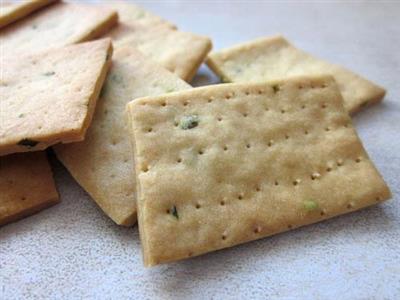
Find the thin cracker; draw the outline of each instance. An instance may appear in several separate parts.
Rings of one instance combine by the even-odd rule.
[[[120,225],[130,226],[136,222],[135,182],[133,168],[133,161],[129,142],[126,138],[127,133],[124,112],[126,104],[133,99],[147,95],[157,95],[191,87],[173,74],[148,61],[136,50],[130,47],[124,47],[116,50],[113,59],[113,65],[110,71],[97,106],[93,121],[87,133],[85,142],[55,146],[57,156],[77,181],[93,198],[107,215],[115,222]]]
[[[15,154],[8,156],[0,157],[0,226],[17,220],[40,211],[59,202],[59,198],[53,178],[51,169],[44,152],[37,152],[26,154]]]
[[[89,4],[84,4],[60,2],[45,8],[31,15],[30,17],[8,26],[0,32],[0,42],[3,54],[12,54],[24,52],[35,52],[91,40],[96,38],[104,34],[117,24],[118,20],[117,12],[108,8],[94,6]]]
[[[4,27],[10,24],[27,16],[35,11],[40,9],[59,0],[26,0],[24,1],[18,1],[20,2],[12,1],[1,1],[0,6],[0,28]]]
[[[343,107],[341,96],[333,77],[300,77],[283,81],[268,83],[228,84],[199,88],[167,95],[137,99],[128,105],[138,188],[138,218],[145,265],[153,265],[198,255],[260,238],[352,211],[390,198],[390,191],[368,157],[351,123],[351,119]]]
[[[59,142],[67,143],[83,140],[86,131],[90,123],[97,99],[111,62],[112,48],[110,38],[102,40],[74,45],[19,57],[8,57],[1,61],[2,77],[0,81],[0,93],[1,103],[0,118],[2,122],[0,129],[0,155],[18,152],[37,151]]]
[[[385,90],[381,87],[375,84],[345,68],[314,57],[307,53],[301,50],[296,48],[281,36],[269,38],[262,38],[219,51],[211,54],[207,61],[209,67],[226,81],[231,82],[249,82],[274,80],[292,76],[329,74],[333,76],[338,83],[339,87],[344,99],[344,106],[352,114],[358,111],[363,107],[370,104],[376,103],[382,100],[385,94]]]
[[[186,81],[191,81],[199,67],[211,49],[212,45],[210,38],[191,33],[179,31],[174,25],[132,4],[118,2],[109,4],[110,7],[117,9],[120,15],[120,24],[111,31],[109,35],[113,40],[116,45],[123,45],[135,47],[150,58]]]

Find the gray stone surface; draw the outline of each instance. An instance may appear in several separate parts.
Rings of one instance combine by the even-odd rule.
[[[334,2],[224,2],[142,2],[144,7],[176,23],[183,30],[212,36],[216,49],[261,36],[282,33],[297,46],[325,59],[344,65],[387,88],[388,94],[384,103],[360,112],[354,119],[357,129],[371,157],[391,187],[394,199],[382,205],[251,243],[184,261],[149,269],[142,267],[140,243],[137,228],[120,228],[112,223],[73,180],[62,166],[53,159],[54,170],[59,190],[62,196],[62,203],[27,219],[0,228],[0,299],[190,299],[400,299],[400,79],[400,2],[375,2],[360,1],[356,3]],[[209,84],[217,80],[203,66],[195,80],[196,85]]]

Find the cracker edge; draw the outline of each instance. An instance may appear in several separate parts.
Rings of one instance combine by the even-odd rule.
[[[32,1],[25,6],[23,6],[11,12],[10,14],[6,15],[2,18],[0,18],[0,29],[9,25],[26,17],[40,9],[59,1],[60,0],[35,0],[37,1]]]
[[[202,39],[204,41],[204,45],[197,56],[197,60],[193,61],[191,68],[186,68],[189,69],[185,72],[172,72],[174,73],[185,81],[187,82],[191,82],[196,74],[201,65],[205,60],[208,54],[211,50],[213,46],[212,41],[209,37],[203,36],[197,36],[196,34],[196,38]]]
[[[131,104],[137,101],[136,99],[128,103],[127,102],[125,113],[129,128],[128,129],[129,136],[131,147],[131,155],[133,155],[134,163],[135,164],[134,171],[136,179],[136,188],[134,192],[134,196],[136,200],[136,206],[138,226],[139,233],[140,239],[142,246],[142,256],[145,267],[149,267],[155,265],[146,254],[148,252],[144,250],[148,248],[148,247],[145,231],[139,220],[143,218],[143,213],[141,209],[139,209],[139,201],[140,201],[139,197],[141,188],[140,183],[137,177],[137,165],[138,167],[137,154],[136,141],[135,134],[133,129],[133,125],[132,110],[134,109],[134,105]],[[144,97],[144,99],[151,98],[149,97]],[[137,99],[143,99],[142,97]]]
[[[94,90],[88,101],[89,106],[88,107],[86,116],[83,122],[82,128],[80,131],[80,138],[71,140],[63,143],[81,141],[85,139],[86,132],[90,125],[93,118],[94,113],[96,106],[98,100],[103,86],[105,82],[108,72],[112,64],[113,46],[111,39],[106,38],[109,42],[109,46],[107,50],[106,56],[106,60],[101,70],[98,78],[95,85]]]
[[[81,34],[73,43],[78,43],[90,41],[98,38],[105,34],[115,26],[117,25],[119,21],[119,17],[117,11],[114,9],[109,9],[109,14],[108,18],[97,24],[92,29],[88,29],[87,32]]]
[[[47,201],[31,208],[20,212],[14,215],[10,216],[7,217],[1,220],[0,221],[0,227],[20,220],[24,218],[28,217],[41,211],[45,209],[60,203],[60,196],[56,186],[54,178],[54,174],[47,156],[45,153],[45,162],[46,162],[51,174],[53,181],[54,188],[56,195],[56,197],[48,199]]]

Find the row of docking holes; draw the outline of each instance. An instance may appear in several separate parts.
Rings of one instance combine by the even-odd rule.
[[[315,172],[310,176],[311,180],[315,180],[321,177],[321,173]],[[257,234],[261,233],[262,229],[262,227],[258,225],[254,228],[253,233]],[[355,206],[354,202],[351,202],[347,203],[347,209],[352,210]],[[320,209],[320,217],[324,217],[327,213],[325,209]],[[338,167],[343,166],[343,160],[339,159],[338,161],[337,159],[337,165]],[[243,193],[240,193],[237,197],[238,200],[242,200],[245,198]],[[292,182],[293,185],[296,186],[302,182],[298,179]],[[261,192],[262,190],[261,188],[258,184],[255,188],[256,192]],[[226,206],[226,200],[222,200],[218,203],[222,206]],[[195,207],[197,209],[201,209],[201,204],[196,202]],[[355,159],[355,163],[359,163],[363,160],[359,157]],[[325,172],[330,172],[333,170],[332,167],[327,167]],[[379,202],[383,199],[379,196],[378,196],[374,199],[378,202]],[[293,225],[288,223],[287,228],[289,229],[293,229]],[[226,240],[227,236],[228,235],[224,234],[221,237],[222,240]],[[280,182],[276,181],[275,181],[273,185],[278,187],[279,183]],[[166,213],[170,215],[171,214],[171,210],[167,208]],[[178,209],[174,206],[173,206],[175,211]]]
[[[272,111],[279,112],[284,115],[287,111],[285,108],[282,108],[277,110],[273,110],[271,109],[267,106],[265,106],[264,109],[266,111]],[[230,99],[235,95],[232,91],[225,96],[226,99]],[[327,104],[325,103],[315,103],[318,105],[323,109],[327,108]],[[154,132],[154,128],[150,127],[144,130],[144,131],[149,133]],[[245,112],[240,114],[245,118],[249,117],[249,113]],[[211,96],[208,100],[208,104],[214,101],[215,97]],[[167,102],[163,101],[159,104],[163,107],[167,107]],[[218,122],[222,122],[224,117],[220,116],[216,118]],[[303,104],[299,107],[303,110],[307,108],[307,104]],[[183,106],[187,106],[191,102],[187,101],[183,101]],[[178,127],[179,123],[175,121],[173,126]],[[328,131],[331,129],[327,126],[324,130]],[[259,90],[258,94],[261,94],[265,91]],[[250,92],[246,92],[246,95],[250,95]],[[146,105],[146,102],[143,102],[142,105]],[[343,126],[348,127],[348,123]],[[308,133],[306,129],[305,131],[306,135]]]
[[[269,148],[276,144],[274,140],[270,139],[272,140],[268,140],[267,144],[266,144]],[[196,152],[200,155],[206,154],[204,149],[200,149]],[[147,172],[149,169],[149,167],[147,166],[143,166],[142,169],[143,172]],[[226,151],[230,150],[229,149],[228,145],[224,145],[222,149],[226,152]],[[253,146],[249,143],[246,143],[245,146],[248,150],[249,149]],[[177,161],[178,164],[183,162],[182,158],[177,158],[176,163]],[[285,140],[289,140],[290,138],[291,137],[287,134],[285,134]],[[325,131],[329,131],[333,130],[329,127],[327,127],[326,126]],[[343,163],[340,159],[338,162],[338,166],[341,166]],[[304,134],[307,135],[310,133],[308,130],[304,130]],[[329,172],[332,170],[328,166],[327,171]],[[348,128],[348,125],[346,124],[345,123],[344,127]],[[359,162],[360,158],[357,158],[356,161]],[[153,130],[151,129],[147,130],[150,132]]]
[[[275,141],[271,139],[271,140],[268,141],[267,144],[268,147],[272,147],[275,143]],[[154,132],[153,128],[151,127],[144,130],[145,132],[150,133]],[[324,128],[324,131],[328,132],[334,129],[328,126]],[[307,129],[303,129],[304,136],[305,135],[307,135],[311,132]],[[249,149],[251,148],[251,144],[250,143],[246,143],[246,148]],[[287,134],[285,134],[285,140],[289,140],[290,138],[291,137]],[[226,144],[223,148],[224,152],[228,150],[228,146]],[[342,126],[349,129],[349,124],[347,123],[346,123]],[[200,155],[204,154],[204,150],[199,150],[198,153]],[[217,119],[220,123],[223,119],[222,117],[218,117]],[[178,127],[178,122],[174,122],[174,126],[177,127]],[[176,161],[179,163],[183,160],[179,159]],[[242,115],[245,117],[249,116],[245,113],[245,114]]]
[[[154,132],[154,128],[150,127],[144,130],[144,131],[149,133]],[[285,114],[287,111],[287,110],[283,108],[279,110],[274,110],[277,112],[280,111],[281,114]],[[218,122],[222,122],[224,120],[222,116],[220,116],[216,118]],[[244,118],[246,118],[250,115],[246,112],[242,113],[241,113]],[[322,103],[321,106],[321,108],[326,108],[327,106],[326,104]],[[307,107],[304,103],[302,106],[301,104],[301,109],[305,109]],[[265,110],[266,111],[273,111],[268,107],[266,105]],[[178,122],[174,122],[174,126],[177,127],[178,127],[179,123]],[[329,131],[330,130],[329,126],[324,129],[327,131]],[[348,123],[343,126],[348,127]],[[162,106],[164,106],[166,105],[164,102]],[[185,102],[185,104],[187,105],[188,102]],[[307,135],[307,131],[305,131],[306,133]]]
[[[322,176],[319,172],[315,172],[310,175],[310,180],[314,181],[318,179]],[[297,186],[303,182],[299,179],[296,179],[291,182],[292,186]],[[340,167],[344,165],[343,160],[339,159],[336,163],[338,167]],[[245,198],[243,193],[240,193],[237,197],[238,200],[242,200]],[[280,181],[274,180],[272,186],[277,186],[281,185]],[[261,187],[259,185],[255,186],[255,192],[260,192],[262,191]],[[332,167],[327,167],[326,170],[327,174],[334,170],[333,169]],[[355,159],[355,163],[359,163],[362,161],[360,157]],[[225,201],[221,200],[220,205],[223,206],[227,203]],[[200,204],[197,204],[195,205],[196,209],[202,208]],[[147,172],[148,170],[144,171]]]
[[[318,179],[322,176],[319,172],[315,172],[310,175],[310,180],[314,181]],[[292,186],[297,186],[303,182],[299,179],[297,179],[292,181]],[[340,167],[344,165],[344,161],[342,159],[338,159],[336,163],[337,166]],[[237,197],[238,200],[244,200],[245,198],[244,194],[240,193]],[[255,186],[255,191],[257,192],[261,192],[262,190],[259,184]],[[274,180],[272,186],[277,186],[281,185],[280,181]],[[333,167],[327,167],[325,172],[329,173],[333,171]],[[354,163],[359,163],[363,160],[359,157],[354,160],[356,162]],[[221,206],[225,206],[226,204],[225,200],[221,200],[220,203]],[[197,203],[195,206],[196,210],[201,208],[201,204]],[[348,206],[349,210],[350,209],[354,206],[350,203]],[[168,208],[167,213],[170,214],[170,210]],[[144,172],[148,172],[148,169],[145,169]],[[379,197],[375,200],[380,201]],[[325,213],[321,212],[321,216]]]
[[[253,227],[253,230],[254,234],[260,234],[262,231],[263,227],[261,225],[257,225]],[[347,207],[347,209],[351,210],[355,208],[355,204],[353,202],[349,202],[346,207]],[[319,212],[321,217],[323,217],[327,215],[327,211],[324,209],[320,209]],[[378,202],[382,201],[382,197],[376,195],[375,200]],[[221,236],[222,241],[227,239],[227,235],[228,234],[224,233]],[[291,224],[287,224],[287,229],[289,230],[294,228],[295,227]],[[200,203],[195,205],[196,209],[200,209],[201,207]],[[167,209],[166,212],[169,216],[170,215],[172,211],[169,209]],[[226,202],[222,201],[220,203],[222,206],[226,204],[224,203]],[[243,199],[243,196],[239,196],[239,199]],[[189,256],[192,256],[193,253],[189,253]],[[174,205],[174,209],[176,213],[176,208]]]
[[[277,94],[281,91],[282,87],[282,86],[278,84],[275,84],[270,87],[273,93],[273,94]],[[252,94],[256,94],[261,95],[267,92],[263,89],[256,89],[258,90],[254,93],[253,93],[248,90],[244,92],[244,95],[249,96]],[[320,85],[315,85],[311,84],[310,87],[311,89],[320,88],[326,88],[327,84],[324,83]],[[229,92],[225,95],[225,99],[228,100],[232,98],[236,95],[234,92]],[[207,100],[208,103],[212,103],[216,98],[214,96],[210,96]],[[158,105],[165,107],[168,105],[166,101],[161,101]],[[299,84],[298,87],[299,90],[303,89],[307,86]],[[189,105],[190,101],[184,101],[183,104],[185,106]],[[139,104],[143,105],[145,105],[148,103],[144,101]],[[322,103],[321,108],[326,108],[326,105]],[[303,104],[300,108],[304,109],[307,107]]]

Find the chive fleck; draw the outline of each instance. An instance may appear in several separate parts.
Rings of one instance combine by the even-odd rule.
[[[189,116],[185,116],[180,120],[179,125],[179,127],[184,130],[186,130],[194,128],[198,126],[199,124],[199,117],[196,115],[187,115]]]
[[[122,84],[123,82],[123,81],[122,77],[117,74],[112,74],[110,78],[112,81],[118,84]]]
[[[306,199],[303,203],[304,208],[308,211],[312,211],[318,208],[318,203],[315,201],[311,199],[307,200]]]
[[[174,88],[170,88],[166,90],[166,93],[170,93],[175,91],[175,89]]]
[[[32,148],[36,146],[39,142],[37,141],[26,138],[21,140],[17,143],[17,145],[22,146],[29,148]]]
[[[50,72],[43,73],[43,76],[52,76],[56,74],[54,71],[50,71]]]
[[[138,19],[143,18],[145,16],[145,12],[144,11],[140,11],[139,13],[138,11],[137,18]]]
[[[177,209],[175,205],[174,205],[171,210],[171,214],[177,219],[179,219],[179,217]]]
[[[100,98],[103,98],[107,92],[107,86],[108,85],[104,84],[100,92]]]
[[[221,82],[224,83],[230,83],[231,82],[227,77],[223,76],[221,78]]]
[[[18,117],[20,118],[23,118],[24,116],[24,114],[22,113],[21,114],[20,113]]]
[[[278,85],[274,85],[272,86],[274,93],[278,93],[276,92],[280,91],[280,86]]]

